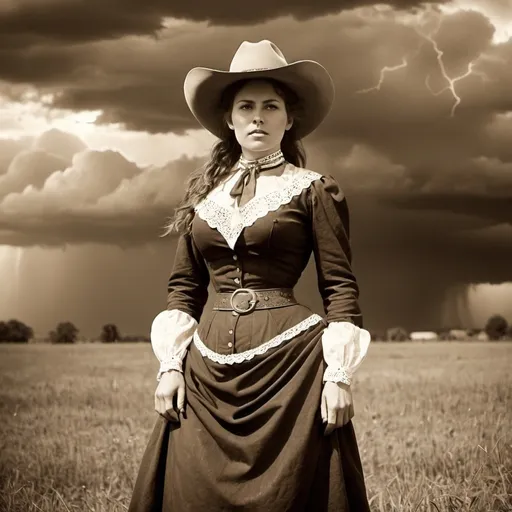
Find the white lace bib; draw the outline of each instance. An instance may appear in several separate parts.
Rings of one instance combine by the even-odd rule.
[[[282,174],[278,176],[262,174],[258,176],[255,196],[242,207],[238,207],[236,199],[228,195],[242,171],[237,171],[234,175],[211,191],[209,195],[195,207],[195,211],[212,229],[216,229],[226,241],[229,247],[233,249],[237,240],[244,228],[252,225],[258,219],[264,217],[271,211],[275,211],[281,206],[290,202],[294,196],[299,195],[302,191],[310,186],[312,182],[323,176],[319,173],[304,169],[298,168],[291,164],[287,164]]]

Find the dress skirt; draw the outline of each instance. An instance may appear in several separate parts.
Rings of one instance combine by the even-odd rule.
[[[264,353],[235,364],[222,364],[203,356],[195,343],[191,344],[184,362],[184,376],[186,387],[186,418],[179,417],[173,411],[174,422],[158,416],[141,463],[128,512],[343,512],[369,512],[369,508],[360,458],[352,422],[325,436],[320,410],[324,364],[321,339],[325,324],[319,322],[295,337]]]

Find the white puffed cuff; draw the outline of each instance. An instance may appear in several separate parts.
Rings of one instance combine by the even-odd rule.
[[[162,374],[170,370],[176,370],[182,372],[182,363],[197,327],[198,323],[191,315],[176,309],[161,311],[155,318],[152,323],[150,337],[153,350],[157,358],[160,362],[160,367],[157,377],[158,382],[161,378]]]
[[[322,344],[324,357],[327,367],[324,373],[323,381],[341,382],[350,385],[353,375],[362,362],[367,352],[371,340],[371,336],[369,332],[349,322],[332,322],[327,326],[322,335]]]

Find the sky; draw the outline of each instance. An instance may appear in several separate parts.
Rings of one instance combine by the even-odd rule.
[[[61,321],[73,321],[83,336],[97,336],[105,323],[116,322],[122,334],[148,335],[152,319],[165,308],[167,279],[172,268],[176,239],[162,236],[163,227],[181,198],[187,176],[204,162],[216,138],[201,128],[187,108],[182,91],[185,74],[196,65],[226,70],[240,42],[270,39],[282,50],[288,62],[311,59],[322,63],[333,77],[337,93],[333,108],[321,126],[304,140],[308,168],[335,177],[346,194],[350,210],[353,265],[361,290],[360,301],[367,329],[381,329],[398,325],[418,331],[444,327],[483,327],[490,314],[500,313],[512,322],[512,4],[507,0],[458,0],[427,3],[416,0],[394,0],[384,4],[365,0],[346,1],[320,0],[299,6],[294,1],[261,1],[246,10],[233,1],[168,2],[163,0],[0,0],[0,321],[15,317],[33,327],[37,336],[44,336]],[[317,311],[320,307],[312,261],[298,285],[298,297]]]

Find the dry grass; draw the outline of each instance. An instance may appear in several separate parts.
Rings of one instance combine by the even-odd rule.
[[[458,511],[512,511],[512,343],[468,343],[374,344],[354,384],[356,415],[354,421],[366,476],[373,511],[449,512]],[[156,363],[149,344],[121,344],[117,345],[37,346],[0,345],[1,422],[0,509],[17,512],[123,511],[127,509],[130,493],[145,443],[153,424],[152,396],[155,386]]]

